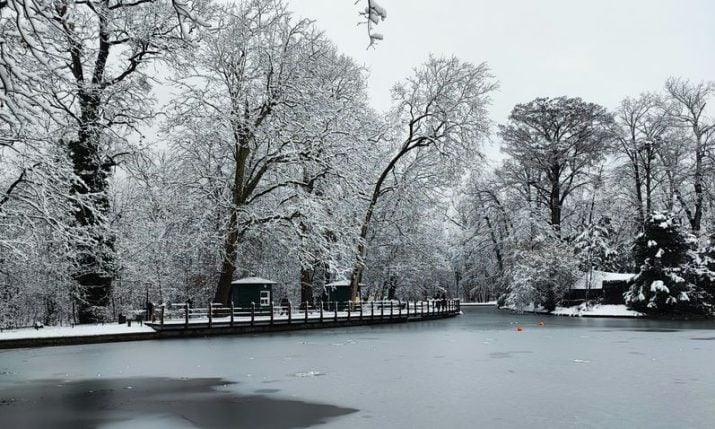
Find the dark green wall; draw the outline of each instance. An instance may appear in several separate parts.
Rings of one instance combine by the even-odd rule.
[[[347,303],[350,299],[350,286],[338,286],[334,287],[326,287],[322,299],[324,303],[325,308],[332,309],[336,300],[338,303],[338,310],[345,310],[347,307]]]
[[[258,309],[260,306],[260,291],[269,291],[269,304],[265,307],[269,306],[273,299],[272,292],[272,285],[256,284],[234,284],[232,287],[232,300],[235,307],[250,308],[253,301]]]

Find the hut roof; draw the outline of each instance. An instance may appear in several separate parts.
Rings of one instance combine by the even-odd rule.
[[[246,277],[244,278],[232,281],[231,285],[232,284],[239,284],[237,285],[245,284],[249,284],[253,285],[258,284],[277,284],[274,281],[266,279],[259,277]]]
[[[628,281],[636,274],[624,273],[615,273],[599,271],[594,270],[592,274],[590,287],[589,289],[588,273],[584,273],[575,283],[571,288],[572,289],[582,290],[591,289],[603,289],[603,281]]]
[[[343,280],[338,280],[334,282],[329,283],[324,286],[328,287],[339,287],[350,286],[350,280],[346,279],[341,279]]]

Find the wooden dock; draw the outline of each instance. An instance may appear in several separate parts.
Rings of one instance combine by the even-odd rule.
[[[373,301],[360,304],[331,302],[319,304],[315,307],[304,305],[297,308],[289,306],[277,306],[242,308],[214,305],[204,308],[190,308],[184,304],[181,308],[168,309],[160,306],[152,322],[147,323],[162,337],[176,337],[238,334],[328,328],[408,322],[439,319],[453,317],[461,313],[459,300],[430,300],[413,302],[395,301]]]
[[[304,305],[297,308],[289,306],[277,306],[240,308],[211,305],[205,308],[191,308],[186,304],[175,305],[170,308],[160,305],[154,315],[154,321],[145,323],[154,330],[146,332],[101,334],[93,335],[73,335],[8,339],[0,340],[0,349],[58,346],[178,338],[201,337],[219,335],[234,335],[312,329],[345,327],[409,322],[431,320],[453,317],[461,313],[459,300],[429,300],[413,302],[395,301],[366,302],[359,306],[349,303],[327,303],[314,307]]]

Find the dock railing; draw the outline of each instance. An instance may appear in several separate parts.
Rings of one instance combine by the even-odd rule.
[[[223,305],[219,303],[210,303],[205,307],[193,307],[188,303],[156,306],[152,325],[162,328],[180,329],[199,328],[216,328],[276,325],[323,324],[345,322],[350,324],[442,318],[460,314],[460,299],[436,299],[416,301],[388,300],[357,302],[347,301],[319,301],[313,304],[309,303],[278,305],[271,304],[262,306],[253,303],[249,306],[238,307],[233,305]]]

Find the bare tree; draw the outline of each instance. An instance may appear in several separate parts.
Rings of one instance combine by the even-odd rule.
[[[692,166],[688,169],[691,175],[693,196],[691,201],[686,200],[678,185],[674,184],[677,198],[687,216],[693,233],[698,234],[701,229],[705,205],[704,200],[706,192],[705,185],[705,174],[708,168],[708,157],[712,150],[713,137],[715,133],[715,121],[705,116],[707,104],[715,92],[715,85],[711,82],[692,83],[686,80],[677,78],[671,78],[666,81],[665,88],[667,95],[674,103],[674,108],[669,109],[671,117],[682,131],[687,140]]]
[[[373,187],[360,228],[360,232],[356,250],[356,259],[351,275],[351,300],[356,299],[365,266],[366,242],[372,218],[379,199],[392,188],[385,186],[389,178],[396,173],[399,162],[410,164],[415,168],[427,165],[437,166],[465,158],[465,153],[477,153],[477,146],[487,130],[486,107],[489,101],[488,95],[496,86],[485,63],[477,66],[462,62],[455,58],[431,58],[423,66],[415,70],[415,75],[403,83],[395,85],[393,89],[393,99],[395,103],[395,125],[402,128],[404,136],[388,159]],[[457,173],[460,169],[454,168],[451,173]]]
[[[635,204],[639,225],[643,225],[647,216],[654,210],[654,194],[660,181],[657,165],[659,147],[663,144],[670,125],[667,110],[662,108],[663,102],[658,96],[651,94],[644,94],[637,98],[627,98],[623,100],[615,113],[615,120],[614,137],[618,143],[617,151],[625,155],[628,162],[628,169],[635,196]]]

